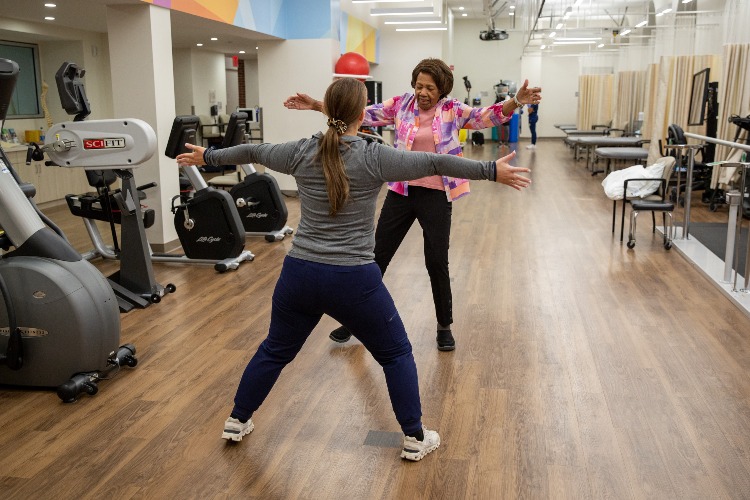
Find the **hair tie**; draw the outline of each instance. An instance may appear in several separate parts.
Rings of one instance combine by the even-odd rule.
[[[343,135],[347,131],[348,127],[342,120],[331,118],[329,118],[327,122],[328,127],[331,127],[335,129],[339,135]]]

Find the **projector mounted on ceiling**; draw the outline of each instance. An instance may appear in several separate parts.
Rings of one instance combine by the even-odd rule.
[[[480,31],[479,38],[484,41],[499,40],[506,40],[509,36],[507,32],[503,30],[491,29],[493,30]]]

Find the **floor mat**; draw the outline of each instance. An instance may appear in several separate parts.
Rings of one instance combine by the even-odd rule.
[[[689,230],[690,236],[696,239],[718,257],[723,260],[725,255],[727,234],[727,223],[691,223]],[[747,227],[743,227],[741,232],[739,246],[739,262],[737,272],[744,276],[744,272],[747,249],[747,236],[748,232]]]

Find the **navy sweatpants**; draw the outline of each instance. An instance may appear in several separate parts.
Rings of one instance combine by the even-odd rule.
[[[405,434],[417,433],[422,427],[417,371],[410,342],[390,294],[383,283],[380,269],[375,263],[358,266],[339,266],[317,263],[287,256],[273,294],[272,313],[269,333],[245,369],[236,394],[233,415],[242,419],[249,418],[260,406],[272,388],[284,367],[293,360],[323,315],[327,314],[349,329],[383,368],[390,399],[397,420]]]

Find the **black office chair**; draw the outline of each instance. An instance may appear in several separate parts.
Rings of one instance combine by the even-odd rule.
[[[659,182],[659,187],[655,193],[644,198],[633,198],[629,200],[626,195],[623,199],[623,204],[629,201],[631,208],[629,235],[627,246],[630,249],[634,248],[636,240],[635,236],[637,217],[641,211],[650,211],[652,215],[652,234],[655,230],[655,212],[662,212],[662,222],[664,229],[664,248],[668,250],[672,247],[672,242],[674,231],[674,224],[672,216],[675,206],[675,202],[668,199],[667,195],[669,182],[675,165],[674,158],[666,157],[659,160],[665,162],[661,179],[641,178],[625,179],[624,184],[624,194],[628,192],[628,183],[639,181]],[[623,225],[624,223],[624,205],[623,206]]]
[[[666,156],[657,160],[655,163],[662,163],[664,166],[661,179],[645,178],[634,178],[625,180],[622,203],[621,227],[620,242],[623,241],[624,234],[625,206],[630,203],[632,209],[633,203],[654,202],[662,202],[667,200],[668,187],[675,168],[675,158],[670,156]],[[660,185],[656,192],[643,198],[628,196],[628,182],[634,182],[636,181],[659,181]],[[617,200],[613,200],[612,231],[614,234],[615,230],[616,209]],[[655,217],[654,212],[660,210],[651,210],[653,226],[655,232]],[[642,204],[639,206],[641,211],[650,209]]]

